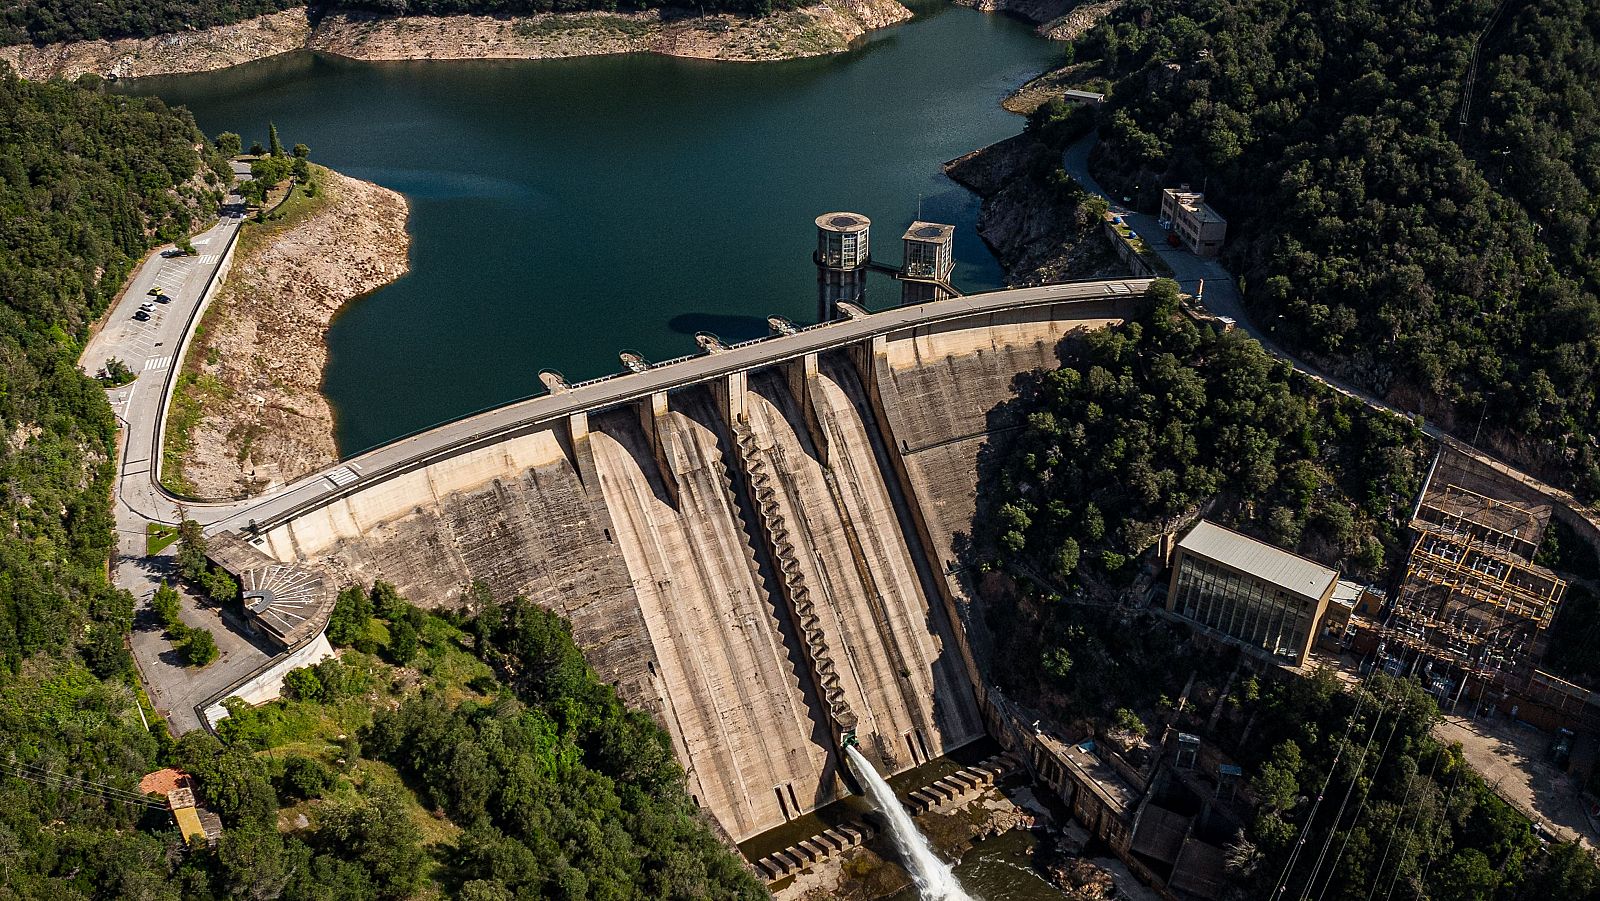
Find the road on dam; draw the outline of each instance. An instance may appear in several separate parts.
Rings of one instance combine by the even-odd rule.
[[[254,499],[222,502],[182,501],[161,487],[154,470],[132,467],[119,481],[119,495],[124,505],[148,521],[171,522],[181,501],[188,516],[206,525],[211,532],[246,532],[253,520],[262,529],[302,510],[320,505],[369,483],[531,427],[576,413],[599,411],[670,389],[716,380],[734,372],[775,364],[896,330],[932,324],[942,321],[1045,304],[1129,296],[1141,292],[1148,280],[1098,281],[1004,290],[904,307],[808,327],[790,335],[781,335],[733,346],[730,350],[682,359],[641,372],[609,376],[475,414],[399,440],[304,477]],[[141,419],[128,419],[130,431],[143,431],[153,443],[158,411],[152,406],[134,411]]]

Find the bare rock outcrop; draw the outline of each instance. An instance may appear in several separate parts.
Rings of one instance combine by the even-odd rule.
[[[297,8],[259,17],[235,24],[144,38],[71,42],[41,46],[23,45],[0,47],[0,60],[8,63],[19,75],[36,81],[56,77],[73,78],[86,73],[125,77],[210,71],[303,48],[312,29],[305,8]]]
[[[1122,5],[1125,0],[1099,0],[1099,2],[1090,2],[1075,6],[1065,13],[1051,20],[1044,20],[1039,29],[1040,33],[1054,40],[1071,41],[1086,33],[1103,19]]]
[[[1055,175],[1060,163],[1043,143],[1025,133],[963,156],[944,165],[947,175],[984,199],[976,229],[1005,268],[1011,285],[1041,284],[1071,278],[1092,277],[1126,271],[1096,232],[1097,223],[1078,203],[1064,202]]]
[[[955,0],[958,4],[968,6],[986,12],[1009,12],[1035,23],[1048,23],[1061,17],[1078,5],[1079,0]]]
[[[896,0],[829,0],[815,5],[756,18],[727,15],[685,15],[659,10],[634,13],[589,12],[541,14],[516,17],[469,16],[410,16],[401,18],[348,14],[329,15],[318,26],[308,42],[310,48],[362,60],[443,59],[540,59],[651,51],[672,56],[740,61],[762,61],[822,55],[841,51],[869,31],[909,19],[912,12]]]
[[[506,17],[465,15],[396,17],[345,13],[328,14],[313,25],[302,7],[229,25],[146,38],[0,47],[0,59],[29,79],[74,78],[85,73],[129,77],[211,71],[300,49],[311,49],[363,60],[459,59],[538,59],[640,52],[735,61],[766,61],[840,53],[868,32],[910,19],[913,13],[898,0],[824,0],[813,5],[752,18],[729,15],[697,15],[658,10],[636,13],[578,12]]]
[[[331,408],[319,391],[328,354],[323,336],[336,312],[349,301],[397,279],[408,270],[407,202],[397,192],[322,169],[318,180],[326,199],[304,218],[242,237],[229,277],[205,318],[205,331],[190,359],[208,388],[201,419],[193,431],[182,471],[194,495],[213,498],[237,496],[284,482],[337,460]]]
[[[1029,0],[954,0],[958,4],[967,6],[986,12],[1009,12],[1036,24],[1037,34],[1056,40],[1067,41],[1073,40],[1085,33],[1107,15],[1123,4],[1123,0]]]

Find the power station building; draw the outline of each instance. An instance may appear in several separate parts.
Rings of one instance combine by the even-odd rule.
[[[1316,562],[1202,519],[1175,547],[1166,610],[1248,648],[1259,650],[1283,663],[1305,664],[1316,632],[1339,583],[1337,572]]]

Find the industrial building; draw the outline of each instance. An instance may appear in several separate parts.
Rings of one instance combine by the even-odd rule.
[[[1204,194],[1187,190],[1189,185],[1183,185],[1176,189],[1163,190],[1160,220],[1182,246],[1198,256],[1212,258],[1218,255],[1226,234],[1226,220],[1205,203]]]
[[[1265,653],[1280,662],[1304,665],[1314,636],[1339,582],[1337,572],[1313,561],[1202,519],[1178,542],[1174,554],[1167,604],[1168,611],[1244,646]]]
[[[1387,653],[1405,663],[1412,672],[1426,672],[1437,691],[1459,697],[1471,681],[1519,689],[1527,683],[1547,644],[1547,632],[1566,590],[1566,583],[1553,572],[1533,562],[1552,512],[1550,504],[1533,504],[1491,496],[1470,485],[1470,473],[1448,460],[1436,467],[1412,518],[1416,536],[1400,591],[1385,620],[1383,632]]]

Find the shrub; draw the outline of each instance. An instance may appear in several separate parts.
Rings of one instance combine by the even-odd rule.
[[[181,652],[185,663],[190,666],[203,667],[217,659],[219,652],[212,633],[205,628],[190,628],[181,647]]]
[[[335,777],[332,771],[324,764],[316,759],[300,755],[291,755],[285,761],[284,772],[280,783],[284,794],[292,798],[307,799],[319,797],[334,784]]]

